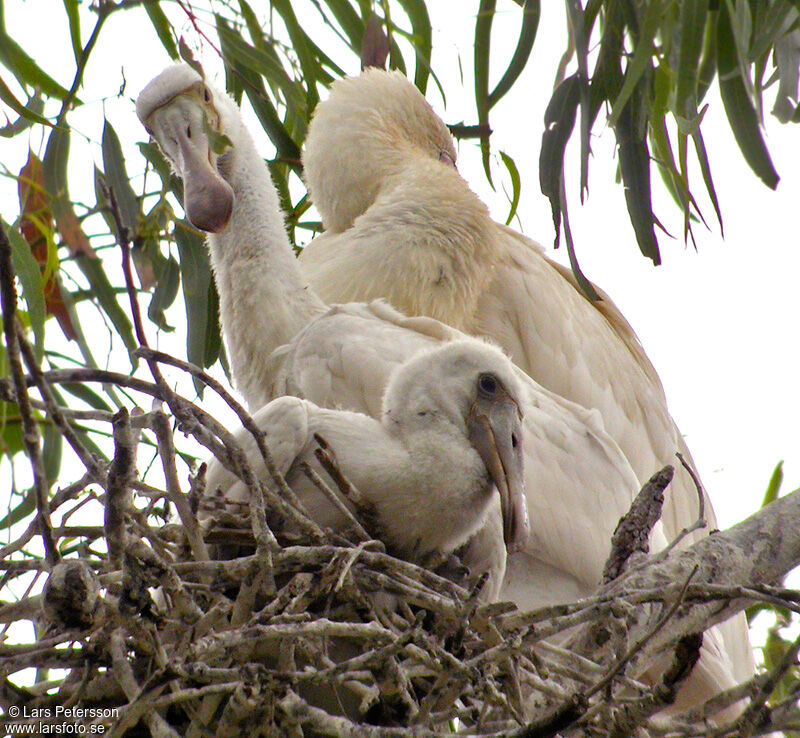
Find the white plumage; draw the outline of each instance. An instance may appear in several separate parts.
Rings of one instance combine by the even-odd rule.
[[[501,533],[487,540],[487,560],[492,582],[501,582],[505,563],[505,545],[524,543],[527,533],[521,446],[521,386],[508,359],[498,350],[472,338],[426,349],[399,366],[387,385],[380,421],[360,413],[322,408],[309,401],[291,397],[277,398],[256,413],[253,420],[264,430],[278,471],[285,475],[306,510],[318,523],[337,529],[348,521],[311,483],[301,469],[302,461],[315,467],[315,434],[322,436],[335,455],[340,467],[361,495],[361,506],[376,531],[394,553],[411,560],[424,561],[429,555],[452,552],[485,524],[488,514],[496,515]],[[246,486],[214,460],[207,473],[208,490],[223,489],[228,500],[246,502]],[[236,435],[251,460],[260,458],[251,434],[242,428]]]
[[[590,303],[579,290],[570,271],[548,259],[539,245],[509,228],[496,223],[453,166],[455,151],[448,129],[416,89],[402,74],[369,68],[360,77],[334,82],[329,99],[318,106],[305,141],[305,182],[327,229],[300,254],[303,272],[316,292],[328,302],[385,298],[408,315],[427,315],[474,335],[484,336],[502,347],[518,366],[543,386],[565,398],[600,411],[605,428],[622,449],[641,484],[666,463],[675,465],[678,450],[691,462],[691,455],[667,408],[662,384],[631,327],[605,292],[600,302]],[[662,520],[667,538],[672,539],[694,522],[698,514],[697,490],[688,473],[679,466],[666,497]],[[751,677],[755,669],[743,614],[721,626],[738,680]],[[706,494],[705,513],[709,531],[716,528],[716,515]],[[698,530],[686,538],[687,545],[708,533]]]
[[[418,352],[464,335],[428,317],[408,318],[381,302],[350,304],[329,309],[304,281],[285,233],[277,193],[234,104],[228,97],[209,88],[185,66],[168,69],[145,88],[137,102],[137,112],[184,181],[186,210],[196,223],[211,230],[208,243],[220,298],[220,313],[236,385],[253,411],[286,393],[325,407],[358,411],[379,418],[385,389],[395,369]],[[528,505],[530,533],[522,551],[511,556],[508,566],[517,574],[503,584],[522,609],[589,593],[599,582],[612,531],[639,487],[636,476],[615,442],[606,433],[597,411],[587,410],[543,388],[518,369],[514,369],[521,386],[526,500]],[[717,651],[713,659],[706,658],[691,679],[697,699],[731,682],[730,667],[711,631],[706,637],[706,650]],[[204,130],[204,119],[226,135],[234,145],[217,157],[211,150]],[[388,201],[381,220],[383,229],[406,223],[413,211],[401,208],[392,214]],[[489,556],[478,533],[470,561]],[[528,343],[528,354],[551,351],[544,335],[542,345]],[[657,549],[666,544],[659,525],[650,540]],[[405,227],[395,245],[399,252],[405,248],[403,237],[415,230]],[[449,221],[430,227],[451,233]],[[354,185],[341,182],[343,198]],[[453,276],[444,261],[442,278]],[[428,257],[427,249],[418,250],[423,264]],[[371,221],[365,213],[353,225]],[[434,166],[453,171],[434,159]],[[464,203],[471,194],[464,184]],[[375,224],[375,239],[382,232]]]

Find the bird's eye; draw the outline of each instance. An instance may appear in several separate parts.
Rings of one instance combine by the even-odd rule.
[[[439,160],[446,164],[455,168],[456,166],[455,161],[453,155],[449,152],[445,150],[441,150],[439,154]]]
[[[478,388],[481,393],[488,396],[494,396],[498,388],[498,383],[496,378],[490,374],[481,374],[478,380]]]
[[[187,138],[191,139],[192,134],[191,133],[191,129],[188,125],[186,129],[186,134]]]
[[[211,99],[210,90],[209,92],[208,88],[204,88],[204,102],[209,103]]]

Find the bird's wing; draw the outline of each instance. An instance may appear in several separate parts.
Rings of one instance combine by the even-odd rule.
[[[355,303],[337,306],[305,327],[295,338],[282,360],[281,374],[284,391],[310,400],[320,406],[363,412],[375,418],[380,418],[384,388],[392,372],[417,351],[437,345],[448,333],[448,329],[435,321],[423,321],[416,326],[383,302],[377,301],[369,304]]]
[[[511,356],[512,360],[545,387],[586,407],[598,409],[608,432],[617,441],[642,482],[665,464],[676,464],[675,451],[686,451],[686,447],[668,411],[662,386],[635,333],[610,299],[604,295],[600,303],[592,303],[583,296],[568,271],[547,259],[536,244],[510,229],[498,226],[500,235],[506,243],[505,258],[498,267],[491,287],[482,297],[476,316],[475,331],[499,343]],[[697,493],[690,476],[678,465],[678,470],[667,496],[663,520],[667,537],[672,538],[696,519],[698,510]],[[709,521],[714,520],[710,501],[706,495],[706,511]]]

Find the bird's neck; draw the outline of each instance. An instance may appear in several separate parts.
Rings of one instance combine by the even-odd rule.
[[[316,247],[313,242],[302,259],[305,272],[321,296],[330,302],[385,298],[395,307],[410,316],[422,315],[435,318],[457,328],[468,329],[479,297],[489,284],[501,254],[493,223],[486,208],[455,170],[427,157],[409,155],[403,163],[387,169],[376,198],[349,229],[339,234],[326,235]]]
[[[265,378],[267,360],[272,351],[287,342],[314,317],[327,308],[303,279],[287,235],[277,193],[267,169],[244,126],[240,125],[233,150],[228,150],[220,164],[233,190],[235,199],[230,221],[222,232],[209,235],[208,242],[220,300],[220,318],[229,349],[235,383],[251,408],[259,407],[270,399]]]

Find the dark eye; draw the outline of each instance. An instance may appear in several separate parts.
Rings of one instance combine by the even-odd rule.
[[[456,164],[453,155],[449,152],[445,150],[441,150],[439,154],[439,160],[455,168]]]
[[[186,132],[187,138],[191,139],[191,128],[188,126],[187,125]]]
[[[490,374],[481,374],[478,380],[478,387],[480,392],[485,395],[494,396],[498,388],[498,383],[496,378]]]
[[[210,102],[211,98],[209,89],[208,88],[204,88],[204,100],[206,103]]]

